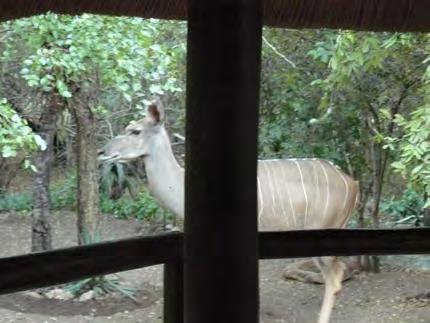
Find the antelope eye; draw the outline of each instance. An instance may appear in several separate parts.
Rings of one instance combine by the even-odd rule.
[[[131,133],[133,135],[138,135],[142,132],[139,130],[132,130]]]

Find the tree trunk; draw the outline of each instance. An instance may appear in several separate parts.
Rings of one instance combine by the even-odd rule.
[[[373,197],[372,216],[373,228],[378,229],[380,225],[379,216],[379,206],[381,197],[382,189],[383,177],[381,149],[382,149],[379,144],[374,144],[373,155],[373,184],[372,193]],[[377,273],[380,271],[379,260],[378,256],[371,256],[370,268],[372,272]]]
[[[36,152],[34,158],[33,163],[37,170],[34,174],[33,181],[33,203],[34,203],[32,215],[32,244],[31,248],[32,252],[38,252],[52,249],[52,238],[50,220],[50,205],[49,194],[50,172],[54,157],[53,150],[53,141],[56,130],[56,122],[61,111],[62,106],[59,98],[54,93],[48,103],[43,109],[39,122],[39,127],[37,133],[45,140],[47,147],[45,150]]]
[[[96,132],[94,116],[86,100],[77,100],[71,110],[77,126],[76,154],[77,164],[77,213],[78,243],[81,245],[96,242],[97,238],[100,215],[99,214],[99,191],[98,178],[97,157]]]
[[[361,188],[360,196],[361,194],[360,204],[357,210],[358,216],[358,227],[363,229],[367,227],[366,223],[365,222],[365,215],[366,211],[367,203],[369,199],[370,191],[372,190],[373,184],[371,181],[368,186],[367,184],[366,186]],[[361,270],[368,272],[370,271],[370,256],[368,255],[365,255],[361,256],[357,256],[356,258],[356,262],[358,263]]]
[[[376,229],[380,228],[379,210],[382,192],[384,177],[389,156],[388,157],[388,152],[384,152],[383,149],[382,144],[374,144],[375,146],[373,150],[373,191],[373,202],[372,213],[373,227]],[[379,256],[371,256],[371,268],[372,272],[376,273],[380,272],[379,260]]]
[[[65,152],[66,166],[68,169],[74,167],[74,166],[76,163],[74,149],[73,137],[72,136],[68,136],[66,139],[65,147],[66,145]]]
[[[379,213],[379,209],[385,172],[386,170],[389,157],[389,153],[383,149],[383,144],[379,142],[373,141],[370,147],[371,150],[373,186],[372,191],[373,196],[372,219],[374,228],[378,229],[380,225]],[[392,137],[395,127],[395,117],[399,111],[403,101],[406,97],[408,93],[408,89],[416,82],[415,81],[405,84],[404,85],[398,98],[393,101],[390,106],[390,121],[386,130],[385,136]],[[371,112],[367,121],[368,127],[374,134],[380,133],[384,133],[384,131],[381,127],[378,111],[369,104],[370,112]],[[380,271],[379,264],[379,257],[375,256],[371,256],[371,270],[376,273]]]
[[[424,210],[423,221],[423,225],[426,227],[430,227],[430,208],[425,208]]]
[[[364,205],[360,205],[360,206],[357,211],[357,217],[358,227],[361,228],[365,228],[364,214],[365,212],[365,203]],[[358,255],[360,256],[356,256],[356,260],[360,266],[361,269],[365,271],[369,271],[369,263],[367,258],[366,260],[366,256],[364,256]]]
[[[430,227],[430,208],[424,208],[423,213],[423,223],[422,223],[424,227]],[[426,203],[427,202],[429,197],[427,192],[425,192],[424,195],[424,203]]]

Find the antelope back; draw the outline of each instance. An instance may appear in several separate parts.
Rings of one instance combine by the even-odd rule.
[[[358,183],[339,169],[327,161],[319,159],[285,159],[283,160],[272,160],[260,161],[258,165],[258,203],[259,209],[258,214],[260,230],[287,230],[304,229],[335,228],[344,227],[356,203],[358,191]]]

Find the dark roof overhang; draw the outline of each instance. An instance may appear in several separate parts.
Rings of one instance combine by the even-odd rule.
[[[264,12],[264,22],[266,26],[290,28],[337,28],[361,30],[386,31],[430,31],[430,1],[426,0],[263,0]],[[39,0],[35,1],[21,0],[0,0],[0,20],[7,20],[45,13],[49,11],[57,13],[72,14],[90,13],[99,14],[134,16],[149,18],[187,20],[187,0],[51,0]]]

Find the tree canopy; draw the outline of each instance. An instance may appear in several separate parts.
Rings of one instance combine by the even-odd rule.
[[[343,30],[296,30],[267,28],[264,30],[259,144],[260,158],[287,157],[320,157],[332,160],[360,181],[363,190],[368,190],[370,198],[378,200],[377,195],[399,194],[410,184],[419,192],[429,192],[430,169],[429,150],[429,34],[356,32]],[[171,132],[183,132],[185,111],[184,105],[186,39],[186,25],[180,22],[146,19],[89,15],[72,16],[48,14],[2,23],[0,27],[0,53],[3,76],[0,82],[0,144],[3,157],[14,157],[20,149],[44,148],[43,140],[32,132],[37,126],[37,120],[49,97],[57,97],[67,106],[72,106],[86,88],[94,90],[89,105],[96,117],[98,145],[119,132],[131,120],[143,113],[143,106],[154,95],[161,95],[169,108],[167,126]],[[68,155],[67,145],[76,139],[76,128],[70,121],[70,110],[66,109],[61,114],[56,134],[56,144]],[[388,188],[382,184],[394,182],[399,184]]]

